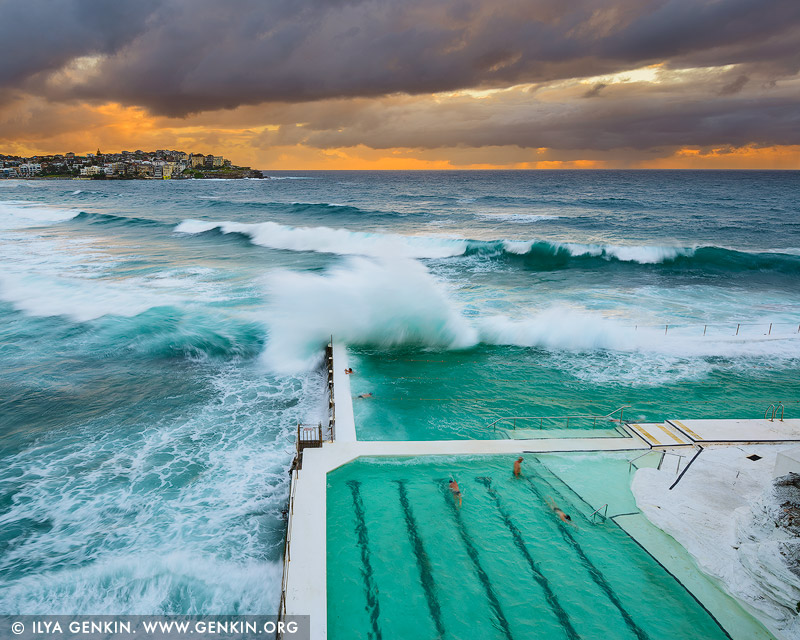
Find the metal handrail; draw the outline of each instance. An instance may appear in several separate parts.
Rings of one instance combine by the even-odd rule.
[[[290,554],[292,531],[293,515],[293,511],[297,482],[299,475],[299,471],[296,467],[292,473],[291,487],[289,497],[287,530],[284,547],[284,557],[279,608],[277,617],[279,622],[285,619],[287,614],[286,603],[286,596],[288,581],[289,566],[291,559]],[[278,631],[275,638],[282,639],[282,632]],[[283,627],[281,625],[277,625],[279,630]]]
[[[600,507],[598,507],[595,511],[590,514],[590,518],[592,518],[593,523],[594,521],[594,516],[602,509],[604,509],[603,518],[607,519],[608,502]]]
[[[734,323],[736,326],[734,336],[738,336],[742,327],[763,327],[769,330],[762,335],[771,336],[773,327],[782,326],[798,327],[793,333],[800,334],[800,323],[796,322],[735,322],[729,322],[703,323],[703,336],[707,335],[707,328],[712,327],[729,328],[733,329]],[[670,329],[699,327],[700,323],[689,322],[677,324],[673,323],[637,324],[633,325],[635,332],[640,327],[654,329],[664,327],[664,334],[666,335]]]
[[[637,469],[639,468],[635,464],[636,461],[644,457],[653,453],[660,452],[661,454],[661,459],[658,468],[660,469],[663,458],[668,455],[676,457],[679,459],[676,470],[676,474],[679,472],[681,463],[685,457],[684,455],[662,450],[660,451],[656,449],[650,449],[635,458],[629,461],[629,473],[635,465]]]
[[[635,458],[629,461],[629,474],[632,469],[633,466],[635,466],[635,461],[636,461],[654,452],[652,451],[654,450],[648,450],[643,453]]]
[[[558,419],[567,421],[566,426],[569,427],[569,421],[577,419],[593,419],[593,426],[596,425],[597,419],[606,419],[614,422],[623,423],[622,417],[625,408],[629,408],[631,405],[624,405],[605,415],[589,415],[533,416],[515,416],[499,418],[487,425],[487,429],[492,428],[496,431],[496,426],[499,422],[508,421],[513,421],[513,429],[516,429],[516,420],[539,420],[541,429],[544,419],[551,420]],[[618,411],[620,415],[619,418],[611,418]]]

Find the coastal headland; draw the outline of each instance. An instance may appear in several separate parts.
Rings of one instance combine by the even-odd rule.
[[[50,155],[36,155],[28,157],[0,154],[0,178],[11,179],[117,179],[122,180],[149,179],[206,179],[223,178],[228,179],[263,178],[263,172],[244,166],[237,166],[221,155],[195,153],[173,150],[137,151],[122,151],[118,153],[103,153],[98,149],[96,153],[79,155],[72,152]]]

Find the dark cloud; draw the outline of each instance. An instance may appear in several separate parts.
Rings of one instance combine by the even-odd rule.
[[[520,147],[607,151],[615,149],[645,150],[650,148],[692,145],[767,145],[800,144],[800,110],[797,103],[800,81],[782,83],[766,92],[755,86],[751,92],[724,93],[719,89],[741,81],[721,72],[714,76],[700,72],[661,83],[620,83],[604,87],[602,100],[579,100],[586,94],[580,85],[559,91],[547,89],[532,93],[519,89],[499,92],[487,98],[464,96],[434,102],[428,98],[398,97],[379,100],[338,101],[295,106],[270,112],[270,121],[282,124],[277,131],[265,132],[255,143],[262,146],[300,144],[321,148],[363,146],[379,149],[403,147],[424,149],[513,145]]]
[[[724,85],[720,90],[720,95],[732,95],[741,91],[749,80],[748,75],[742,74],[729,83]]]
[[[4,59],[0,69],[0,91],[17,87],[34,74],[58,70],[78,57],[101,54],[114,55],[146,31],[149,18],[159,6],[158,0],[143,0],[135,2],[103,2],[79,0],[35,0],[26,2],[0,1],[0,38]]]
[[[336,98],[431,93],[465,88],[501,86],[604,74],[662,61],[674,67],[690,65],[759,65],[777,78],[796,73],[800,62],[800,2],[781,0],[571,0],[268,0],[187,0],[123,2],[36,0],[23,3],[4,3],[0,36],[5,51],[24,51],[0,72],[0,87],[15,87],[54,99],[112,100],[146,107],[159,114],[176,115],[269,102],[300,102]],[[54,73],[75,57],[102,54],[97,68],[69,73]]]
[[[608,85],[604,83],[597,83],[590,89],[586,91],[583,95],[584,98],[590,98],[597,97],[603,89],[607,87]]]

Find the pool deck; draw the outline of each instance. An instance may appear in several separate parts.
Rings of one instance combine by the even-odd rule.
[[[362,456],[384,456],[513,455],[538,452],[630,451],[636,453],[650,450],[661,451],[679,447],[693,450],[699,445],[723,446],[749,442],[771,443],[800,441],[800,420],[773,421],[761,420],[671,420],[660,423],[629,423],[624,426],[632,437],[465,440],[403,441],[357,441],[349,376],[343,372],[347,366],[347,354],[343,345],[333,344],[334,388],[336,440],[316,449],[310,448],[303,451],[303,464],[294,481],[290,539],[285,566],[285,600],[287,615],[311,615],[311,639],[316,640],[327,638],[327,549],[326,522],[327,473]],[[659,551],[647,548],[648,540],[637,540],[636,531],[628,532],[658,560]]]

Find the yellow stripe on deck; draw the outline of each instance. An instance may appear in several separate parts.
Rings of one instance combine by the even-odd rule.
[[[698,435],[685,425],[681,422],[677,420],[670,421],[674,423],[684,430],[690,435],[694,438],[698,440],[703,440],[703,438]]]
[[[649,440],[654,444],[659,444],[659,442],[650,434],[643,428],[638,424],[634,424],[630,426],[632,426],[638,431],[639,431]]]
[[[688,444],[679,438],[662,424],[658,424],[658,427],[666,434],[676,442],[680,444]]]

